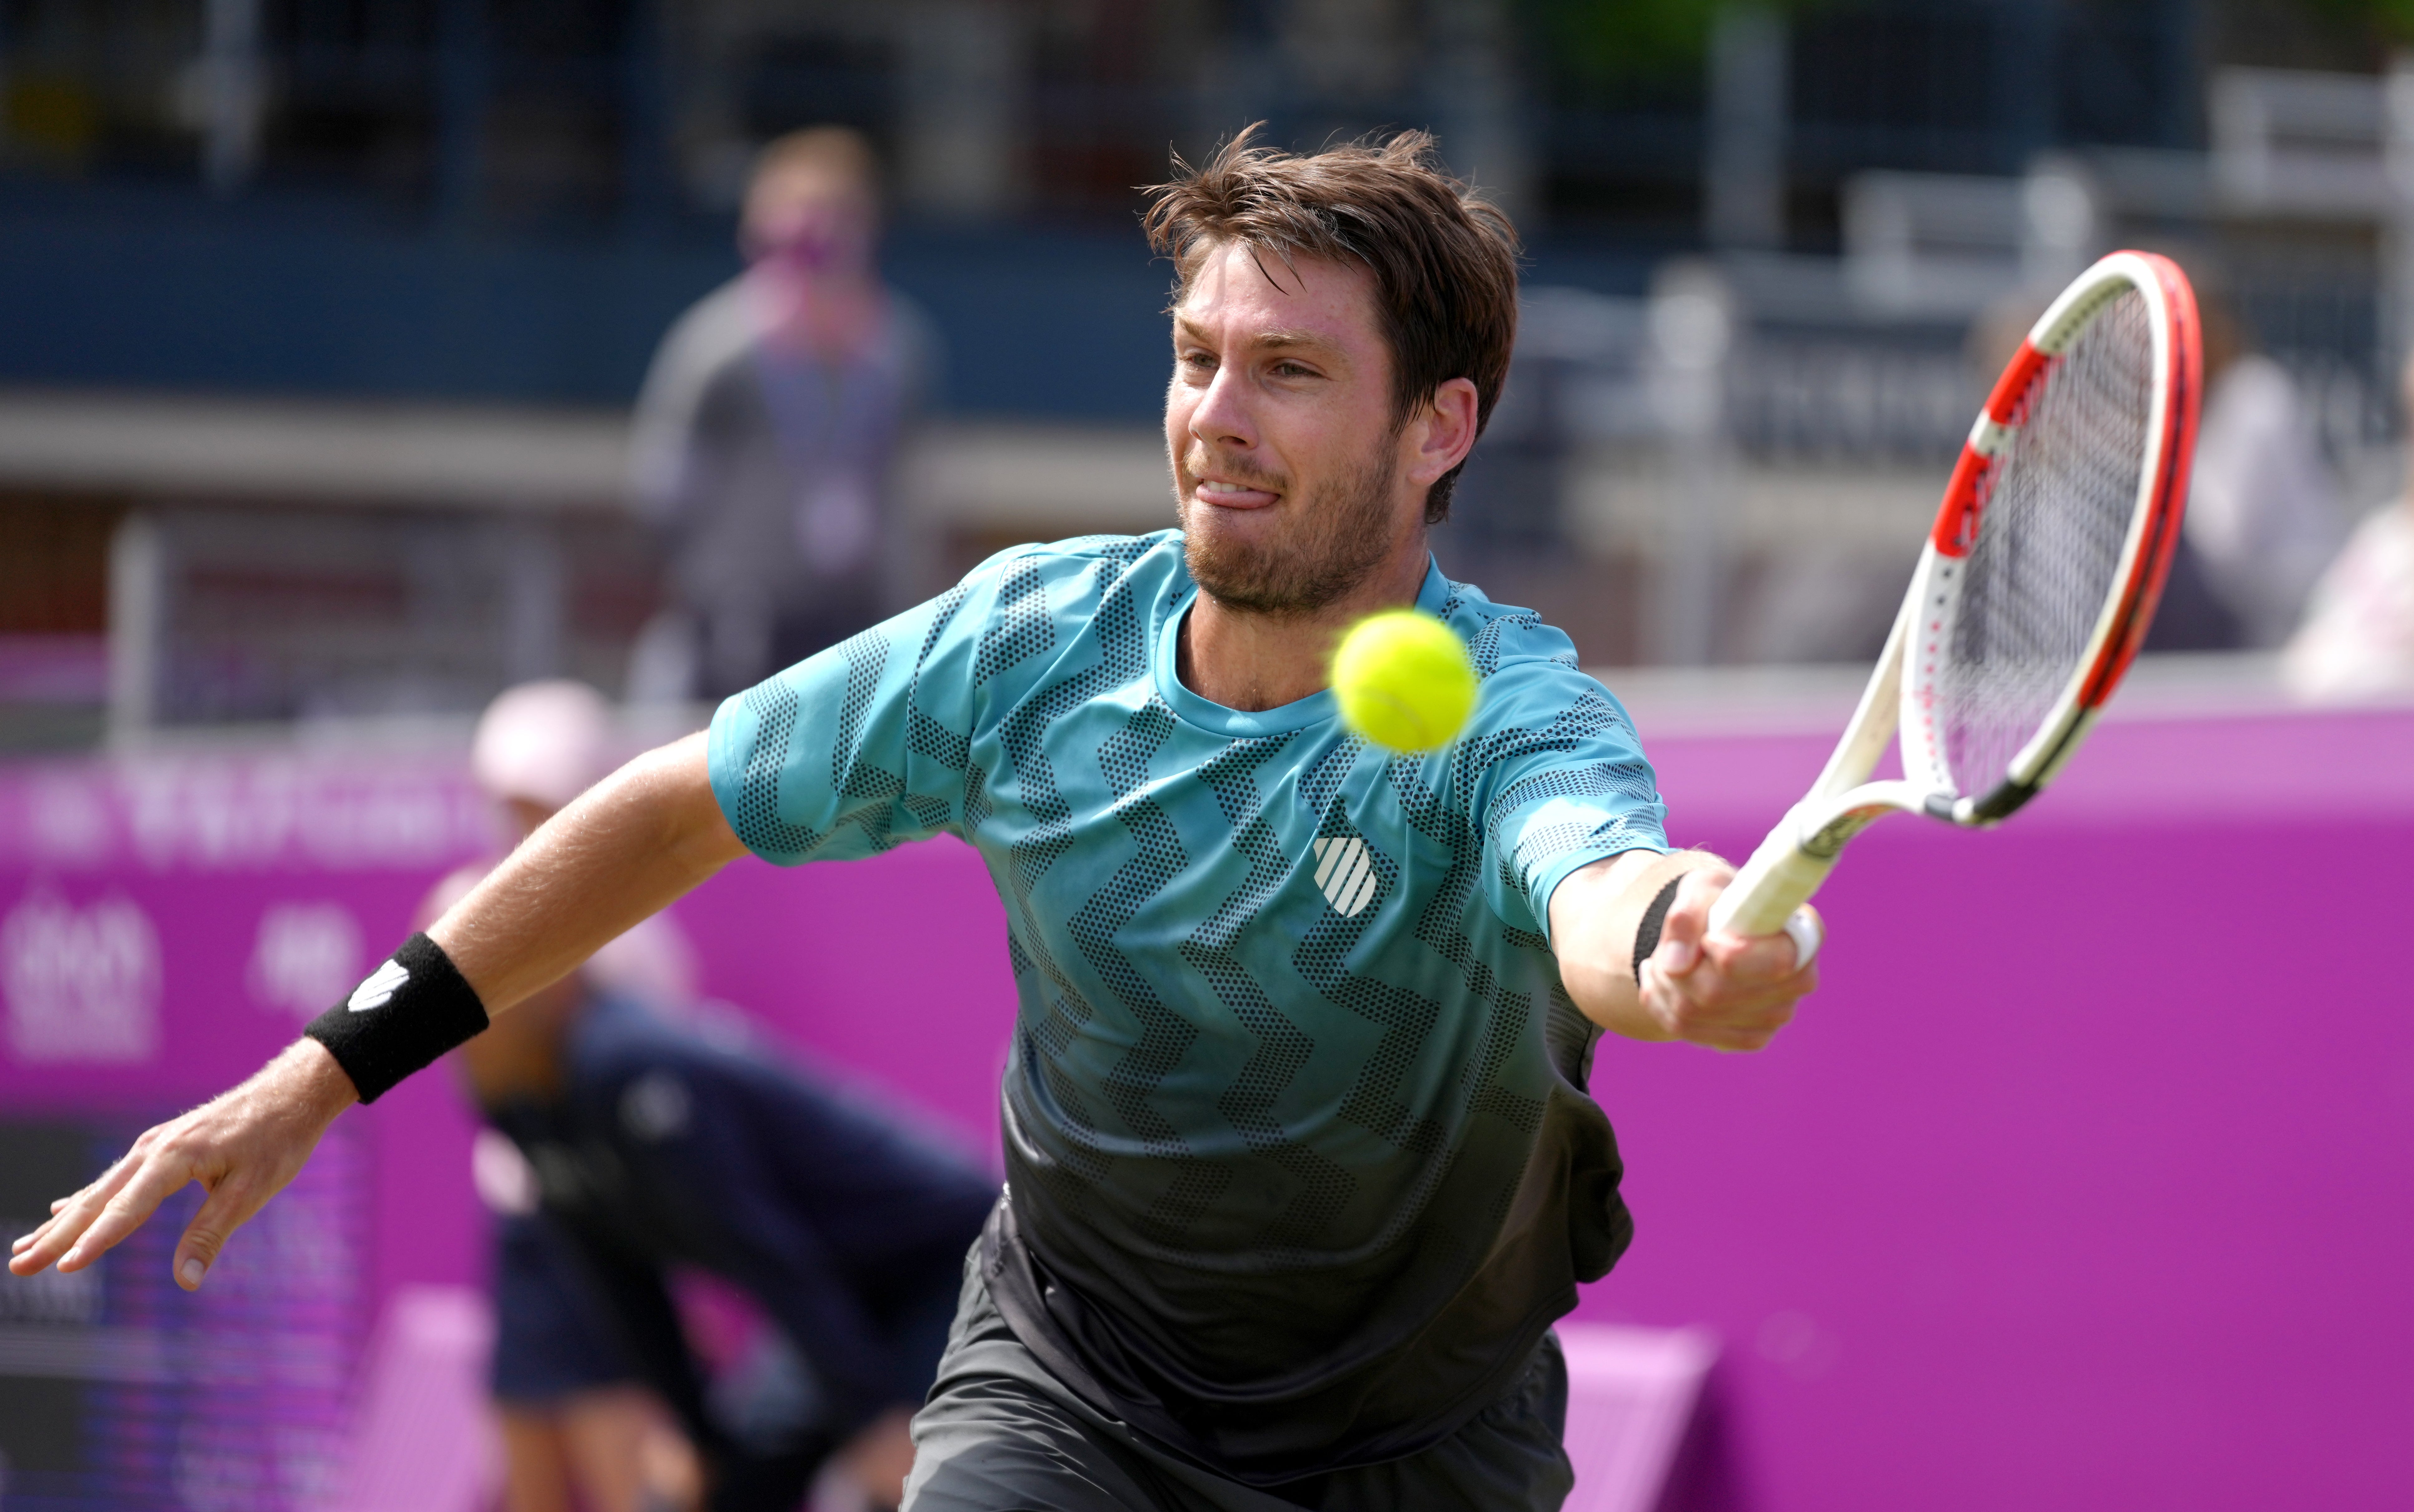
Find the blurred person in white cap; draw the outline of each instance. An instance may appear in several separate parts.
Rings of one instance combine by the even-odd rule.
[[[549,679],[514,686],[494,699],[475,726],[471,753],[472,778],[509,817],[514,845],[620,763],[630,752],[609,702],[590,685],[572,679]],[[693,946],[674,919],[658,913],[627,931],[592,956],[583,971],[596,986],[623,990],[666,1010],[683,1010],[698,999],[697,972]]]
[[[897,456],[930,382],[937,345],[926,319],[881,279],[874,260],[881,216],[878,160],[861,134],[826,126],[777,138],[759,151],[743,207],[740,241],[749,267],[686,314],[663,339],[637,402],[632,450],[634,499],[665,545],[670,605],[642,635],[630,674],[633,702],[658,703],[723,697],[868,627],[902,605],[897,523],[890,504]]]
[[[526,834],[616,766],[618,739],[612,707],[601,693],[583,681],[553,679],[520,684],[496,697],[481,716],[472,738],[471,773],[483,790],[503,805]]]
[[[499,1328],[490,1384],[504,1461],[503,1512],[565,1512],[579,1504],[602,1512],[646,1512],[696,1505],[702,1469],[670,1409],[617,1357],[596,1315],[601,1307],[564,1238],[540,1218],[536,1176],[505,1135],[489,1127],[480,1132],[472,1171],[481,1197],[496,1215],[494,1273]],[[616,766],[619,742],[611,706],[599,691],[582,681],[553,679],[519,685],[496,697],[478,720],[470,750],[473,778],[508,819],[514,845]],[[591,983],[616,981],[654,1001],[683,1005],[693,999],[693,957],[682,934],[667,915],[655,915],[591,958],[584,971]],[[501,1038],[461,1056],[472,1092],[512,1080],[514,1051]],[[487,868],[483,863],[459,869],[433,888],[420,912],[430,918],[468,891]]]
[[[505,1457],[505,1512],[792,1511],[818,1474],[833,1469],[875,1506],[895,1505],[911,1456],[905,1416],[928,1385],[953,1307],[961,1258],[995,1195],[995,1185],[889,1115],[782,1060],[723,1015],[702,1032],[679,1022],[695,999],[693,956],[668,919],[657,914],[457,1052],[462,1075],[484,1119],[472,1175],[496,1215],[497,1340],[490,1380]],[[619,745],[610,706],[584,683],[527,684],[499,695],[479,722],[473,773],[526,836],[616,766]],[[674,1277],[678,1270],[713,1277],[753,1307],[756,1329],[716,1371],[696,1356]],[[422,925],[468,894],[489,868],[478,864],[446,877],[422,906]]]
[[[2287,646],[2282,660],[2283,679],[2293,693],[2311,702],[2346,703],[2414,695],[2414,480],[2407,481],[2397,497],[2363,518],[2317,583],[2303,622]],[[2401,399],[2410,419],[2414,417],[2414,358],[2401,376]]]

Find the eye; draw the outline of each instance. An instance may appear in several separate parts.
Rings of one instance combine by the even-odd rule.
[[[1276,363],[1272,370],[1275,376],[1283,378],[1314,378],[1319,376],[1313,368],[1293,360],[1286,360]]]

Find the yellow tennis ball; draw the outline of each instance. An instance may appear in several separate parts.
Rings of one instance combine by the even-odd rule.
[[[1441,749],[1459,735],[1473,710],[1479,683],[1465,644],[1446,623],[1414,609],[1383,611],[1360,622],[1345,634],[1334,655],[1331,677],[1345,727],[1374,744],[1397,752],[1420,753]]]

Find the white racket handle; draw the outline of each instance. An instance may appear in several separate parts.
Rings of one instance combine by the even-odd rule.
[[[1712,931],[1728,930],[1750,936],[1768,935],[1786,929],[1797,908],[1813,895],[1834,867],[1836,856],[1817,857],[1803,852],[1796,838],[1799,829],[1791,814],[1764,841],[1712,906],[1708,923]],[[1798,951],[1804,937],[1795,935]]]

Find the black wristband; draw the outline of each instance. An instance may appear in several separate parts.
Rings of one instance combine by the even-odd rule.
[[[487,1028],[489,1020],[478,997],[440,946],[423,932],[412,936],[350,995],[313,1020],[304,1032],[325,1046],[352,1081],[363,1104],[372,1103],[395,1085]]]
[[[1636,985],[1640,987],[1642,964],[1657,950],[1665,919],[1684,878],[1681,873],[1664,884],[1647,908],[1639,923],[1632,956],[1632,969]]]

